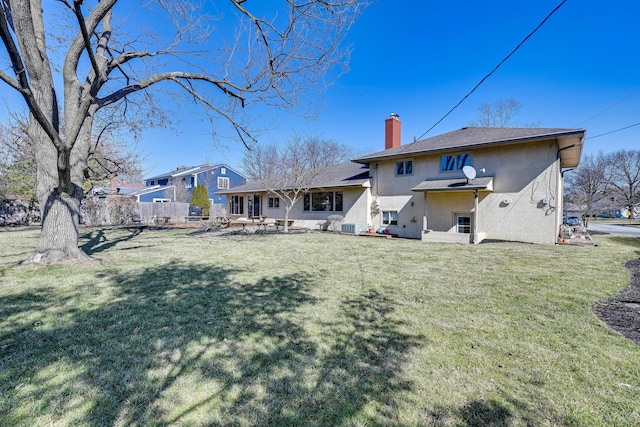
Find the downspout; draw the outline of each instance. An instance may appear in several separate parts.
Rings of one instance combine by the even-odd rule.
[[[427,202],[427,191],[424,191],[423,216],[423,224],[422,231],[423,229],[423,234],[427,232],[428,231],[428,227]]]
[[[554,237],[554,244],[560,232],[560,227],[562,224],[562,217],[564,209],[564,197],[563,193],[564,189],[564,173],[576,169],[574,168],[568,168],[563,171],[560,158],[561,151],[579,146],[584,144],[584,136],[578,143],[562,148],[557,149],[557,160],[559,164],[559,177],[557,186],[557,190],[559,205],[556,214],[556,234]],[[556,136],[556,145],[558,145],[558,139]]]
[[[474,204],[473,227],[473,242],[474,244],[478,244],[478,236],[479,210],[478,191],[476,188],[474,191]]]

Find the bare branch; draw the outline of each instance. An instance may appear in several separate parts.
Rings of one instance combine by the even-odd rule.
[[[96,104],[102,107],[117,101],[131,94],[148,88],[158,83],[165,81],[172,81],[176,82],[180,79],[196,81],[202,81],[213,84],[225,94],[240,101],[244,107],[245,98],[238,92],[234,91],[229,82],[213,78],[207,75],[194,73],[182,72],[168,72],[156,74],[134,84],[129,85],[105,97],[96,99]]]
[[[73,9],[76,15],[83,41],[84,41],[85,49],[89,57],[93,70],[95,74],[99,79],[101,74],[94,54],[92,49],[89,35],[82,12],[81,6],[83,2],[82,0],[74,0],[74,7]]]
[[[4,7],[0,7],[0,35],[9,55],[14,70],[17,78],[18,88],[16,88],[9,76],[3,73],[0,77],[12,87],[18,90],[23,97],[34,117],[46,133],[57,148],[62,148],[64,144],[57,130],[41,108],[34,96],[28,79],[27,72],[18,47],[14,41],[9,28],[9,19],[5,12]]]

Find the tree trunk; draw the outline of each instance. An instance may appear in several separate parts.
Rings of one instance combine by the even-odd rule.
[[[288,234],[289,228],[288,224],[289,214],[291,207],[287,206],[285,208],[285,217],[284,219],[283,232]]]
[[[80,202],[83,196],[82,188],[74,183],[72,195],[59,191],[58,164],[57,151],[47,136],[37,123],[32,123],[30,130],[30,137],[37,146],[36,157],[38,174],[37,195],[40,206],[42,222],[40,239],[35,253],[26,261],[45,264],[67,260],[85,260],[89,257],[78,248],[79,232],[79,212]]]
[[[46,264],[68,260],[85,260],[89,258],[78,246],[79,232],[79,207],[81,197],[71,196],[65,193],[59,193],[53,188],[47,197],[40,200],[42,215],[42,223],[40,240],[36,252],[26,261]],[[82,189],[78,190],[82,195]]]

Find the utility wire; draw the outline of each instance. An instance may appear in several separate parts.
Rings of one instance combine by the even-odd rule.
[[[640,125],[640,122],[624,127],[608,132],[594,136],[584,138],[586,139],[584,140],[591,139],[592,139],[607,135],[618,132],[624,130]]]
[[[439,124],[459,106],[487,79],[505,62],[547,21],[567,0],[562,0],[538,25],[535,29],[528,34],[519,44],[486,75],[478,82],[472,90],[465,95],[462,99],[431,127],[419,137],[416,139],[419,140],[423,137]]]
[[[605,112],[619,104],[632,97],[639,93],[640,93],[640,89],[638,89],[638,90],[631,94],[618,101],[599,112],[595,114],[583,121],[574,126],[577,127],[587,122]]]

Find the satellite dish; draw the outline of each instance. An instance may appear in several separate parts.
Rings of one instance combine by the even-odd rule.
[[[468,181],[469,180],[473,180],[476,176],[476,171],[474,167],[470,166],[467,165],[462,168],[462,170]]]

